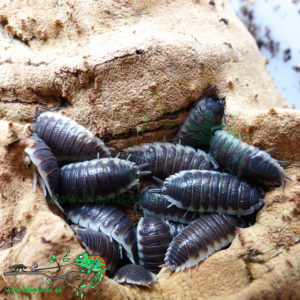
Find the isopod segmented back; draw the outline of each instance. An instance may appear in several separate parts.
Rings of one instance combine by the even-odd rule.
[[[188,223],[200,217],[202,215],[198,212],[192,212],[185,209],[181,209],[174,205],[169,201],[167,196],[163,194],[152,193],[148,190],[152,187],[145,189],[140,198],[140,206],[143,211],[145,215],[156,215],[161,217],[167,220],[183,223]]]
[[[133,264],[129,264],[124,266],[120,268],[114,278],[115,281],[119,283],[123,283],[141,286],[148,287],[149,287],[157,281],[155,274],[152,273],[146,269],[142,266]]]
[[[36,167],[46,187],[48,192],[51,197],[58,194],[59,187],[60,181],[59,167],[55,156],[50,149],[43,140],[42,140],[35,134],[31,136],[31,140],[36,143],[32,146],[27,147],[24,151],[29,155],[30,159]]]
[[[210,153],[224,168],[225,166],[227,172],[250,180],[274,184],[281,182],[283,185],[283,178],[291,180],[285,173],[283,169],[276,160],[271,157],[267,152],[263,151],[236,138],[225,131],[220,130],[215,132],[215,134],[211,140],[210,147]]]
[[[85,197],[95,199],[95,197],[101,198],[101,196],[108,196],[122,193],[129,189],[133,186],[138,183],[140,175],[148,174],[151,172],[145,171],[141,171],[139,166],[132,162],[115,158],[104,158],[84,162],[74,163],[65,166],[60,169],[61,187],[61,194],[69,196],[75,196],[81,199]]]
[[[160,271],[160,267],[163,263],[166,251],[173,237],[168,224],[161,218],[157,216],[145,216],[139,220],[137,228],[137,236],[138,248],[139,264],[143,266],[150,271],[156,274]]]
[[[258,209],[263,205],[264,193],[262,189],[246,181],[238,179],[237,177],[224,173],[213,171],[189,170],[191,171],[182,171],[172,175],[165,180],[162,188],[154,189],[150,189],[149,192],[156,192],[164,194],[171,203],[180,208],[201,213],[206,212],[217,212],[225,214],[240,215],[247,215]]]
[[[102,206],[100,205],[82,204],[84,205],[74,205],[67,210],[66,211],[66,218],[72,222],[72,223],[80,225],[81,227],[88,228],[98,231],[100,231],[112,238],[120,244],[125,250],[128,257],[133,264],[137,261],[137,244],[136,229],[131,221],[124,212],[115,206],[111,205]]]
[[[201,149],[205,150],[209,149],[210,140],[213,135],[214,128],[222,127],[222,120],[224,113],[224,109],[225,103],[223,99],[218,99],[217,94],[216,88],[212,85],[205,93],[205,98],[201,99],[197,102],[195,106],[189,113],[185,121],[179,131],[177,135],[173,140],[174,143],[179,143]]]
[[[196,150],[191,147],[178,144],[166,143],[160,143],[156,142],[151,144],[149,143],[131,147],[123,150],[120,154],[120,158],[125,158],[137,164],[148,164],[147,169],[150,170],[152,175],[161,178],[165,178],[174,173],[184,170],[196,169],[203,170],[209,170],[213,168],[213,166],[207,154],[200,149]]]
[[[196,265],[201,261],[208,257],[209,255],[227,245],[235,238],[235,227],[241,226],[239,220],[236,216],[213,214],[208,214],[192,222],[175,237],[168,248],[165,258],[165,265],[171,270],[176,272]]]
[[[101,139],[94,136],[92,132],[77,123],[71,119],[59,113],[51,112],[42,112],[36,119],[36,123],[32,126],[35,132],[52,150],[57,156],[59,160],[66,161],[81,161],[94,159],[100,157],[108,157],[111,155],[109,149],[106,147]]]

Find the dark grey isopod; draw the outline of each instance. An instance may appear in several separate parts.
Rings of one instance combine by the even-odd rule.
[[[123,283],[136,285],[140,286],[149,287],[153,284],[157,282],[156,276],[152,273],[143,267],[139,265],[131,264],[124,266],[120,268],[114,278],[115,281],[119,283]]]
[[[248,179],[272,184],[280,182],[284,184],[283,178],[291,180],[285,173],[283,169],[276,160],[271,157],[267,152],[263,151],[236,138],[225,131],[220,130],[215,132],[215,136],[211,139],[210,148],[210,153],[222,166],[226,168],[226,171],[234,175]]]
[[[95,198],[95,196],[109,196],[124,192],[133,186],[138,183],[140,175],[148,174],[151,172],[145,171],[141,171],[139,166],[132,162],[115,158],[104,158],[84,162],[74,163],[65,166],[60,169],[61,187],[61,194],[69,196],[75,196],[81,199],[87,197]]]
[[[169,225],[161,218],[157,216],[146,216],[141,218],[138,224],[137,229],[138,254],[139,258],[139,264],[143,266],[147,269],[156,274],[160,271],[160,267],[163,263],[166,251],[173,237],[170,231]]]
[[[91,255],[97,255],[101,256],[104,260],[108,270],[112,274],[117,269],[121,262],[121,258],[120,253],[119,244],[113,240],[107,235],[99,231],[96,231],[89,228],[81,228],[77,226],[71,226],[74,230],[77,237],[87,251]]]
[[[48,145],[57,156],[59,160],[68,161],[81,161],[93,159],[100,157],[107,157],[111,155],[109,149],[106,147],[101,139],[94,136],[92,132],[77,123],[71,119],[59,113],[51,112],[42,112],[36,119],[36,123],[32,126],[38,136]]]
[[[49,147],[45,143],[44,141],[40,139],[37,135],[31,135],[31,140],[36,143],[32,146],[27,147],[24,151],[28,154],[30,159],[37,169],[40,176],[41,176],[43,183],[46,187],[49,194],[52,197],[58,193],[59,185],[60,181],[59,168],[56,158]]]
[[[174,238],[167,251],[165,258],[165,263],[168,268],[173,271],[179,271],[196,265],[214,252],[231,243],[235,236],[236,235],[235,228],[240,225],[238,218],[234,216],[214,214],[208,214],[192,222],[179,234]]]
[[[180,223],[171,221],[168,221],[169,227],[170,225],[170,230],[173,236],[174,237],[175,237],[188,225]]]
[[[195,148],[199,148],[204,150],[208,150],[211,137],[213,136],[213,131],[222,126],[222,120],[224,113],[225,100],[218,99],[216,88],[213,86],[206,90],[202,98],[198,101],[194,107],[189,113],[185,121],[181,127],[177,135],[173,140],[174,144],[179,142],[184,145],[188,145]]]
[[[167,220],[171,220],[177,222],[184,223],[188,223],[200,217],[202,215],[197,212],[191,212],[184,209],[179,208],[168,201],[168,196],[162,194],[152,193],[146,189],[142,194],[140,200],[140,206],[143,211],[145,215],[156,215],[161,217]]]
[[[136,229],[131,221],[122,210],[112,205],[108,205],[104,206],[98,205],[84,204],[82,205],[75,205],[70,208],[66,211],[66,218],[72,222],[72,223],[80,225],[81,227],[88,228],[98,231],[100,231],[107,235],[122,245],[125,250],[127,255],[133,264],[137,261],[137,246]]]
[[[262,189],[247,182],[231,175],[214,171],[189,170],[191,171],[182,171],[172,175],[165,180],[162,188],[158,189],[151,189],[148,191],[163,193],[171,203],[180,208],[201,213],[206,212],[217,212],[226,214],[241,215],[247,215],[258,209],[263,205],[264,193]]]
[[[137,164],[143,164],[148,163],[147,169],[150,170],[152,175],[161,178],[165,178],[168,176],[181,170],[199,169],[208,170],[214,168],[207,154],[201,150],[196,150],[191,147],[185,146],[179,144],[163,143],[156,143],[158,142],[150,144],[143,144],[125,149],[120,154],[120,158],[127,158]]]

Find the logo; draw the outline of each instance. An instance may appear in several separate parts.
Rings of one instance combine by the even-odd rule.
[[[9,271],[4,273],[4,276],[29,275],[27,276],[37,275],[44,276],[47,284],[50,285],[52,280],[63,280],[66,284],[74,289],[76,293],[76,296],[83,298],[85,289],[89,287],[94,288],[99,284],[100,284],[107,270],[106,265],[102,257],[90,255],[87,253],[78,254],[73,263],[63,264],[70,261],[70,250],[63,257],[57,257],[54,253],[48,263],[54,264],[56,266],[50,267],[39,268],[38,264],[34,263],[30,266],[26,266],[23,264],[16,264],[9,267]],[[60,293],[62,289],[54,289],[50,288],[44,289],[40,287],[36,288],[26,287],[24,285],[23,289],[6,289],[6,293],[38,293],[36,292],[45,293],[52,293],[50,292]],[[76,270],[72,270],[65,273],[62,272],[62,268],[76,266]]]

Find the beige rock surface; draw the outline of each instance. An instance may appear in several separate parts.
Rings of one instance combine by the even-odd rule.
[[[264,149],[271,149],[270,154],[278,159],[287,161],[287,174],[295,181],[286,183],[285,189],[277,188],[267,193],[264,208],[258,213],[256,225],[240,231],[230,248],[216,253],[200,264],[198,269],[173,274],[164,269],[159,273],[159,282],[150,290],[121,286],[106,277],[98,288],[90,291],[87,299],[189,299],[300,299],[300,134],[300,112],[291,109],[281,96],[265,68],[265,61],[260,55],[254,41],[230,8],[229,1],[218,1],[212,6],[208,1],[55,1],[30,0],[27,5],[20,1],[3,1],[0,5],[0,165],[0,299],[42,299],[41,295],[5,295],[5,287],[46,286],[43,278],[31,276],[6,277],[2,275],[8,266],[20,262],[30,265],[34,262],[46,262],[52,253],[62,254],[69,250],[74,256],[84,251],[75,239],[71,230],[54,207],[48,205],[39,187],[34,193],[32,186],[32,173],[24,161],[24,149],[29,143],[29,124],[33,122],[33,113],[36,105],[63,106],[62,113],[68,115],[100,136],[111,146],[118,148],[147,141],[170,140],[189,109],[189,104],[196,100],[209,85],[215,84],[221,97],[226,97],[227,128],[247,141]],[[58,280],[52,286],[62,288],[62,293],[52,299],[73,299],[74,291]]]

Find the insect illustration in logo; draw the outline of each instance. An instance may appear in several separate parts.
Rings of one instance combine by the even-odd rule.
[[[8,268],[13,270],[13,272],[15,272],[24,271],[24,269],[28,269],[27,268],[25,265],[21,264],[15,264],[17,265],[13,265]]]
[[[77,256],[74,262],[78,264],[77,265],[86,268],[84,269],[89,269],[85,272],[88,274],[92,272],[92,271],[97,272],[97,276],[101,274],[104,276],[106,272],[106,265],[102,257],[98,256],[90,255],[87,253],[82,253]],[[86,270],[82,270],[83,273]]]

